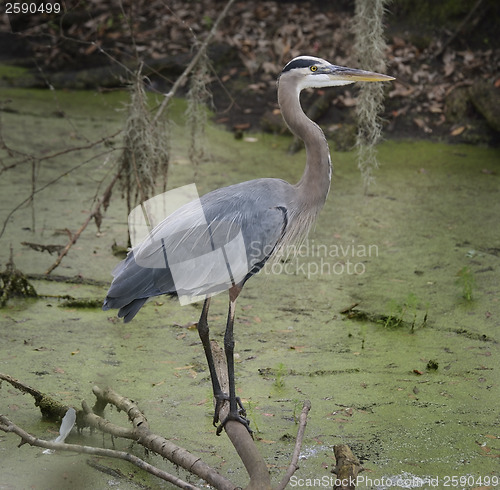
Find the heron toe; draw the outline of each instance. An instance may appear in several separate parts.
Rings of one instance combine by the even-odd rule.
[[[250,422],[245,416],[241,414],[240,410],[239,410],[235,412],[229,412],[227,416],[217,427],[216,431],[216,435],[219,436],[224,428],[228,421],[232,420],[241,423],[247,430],[253,439],[253,432],[250,426]]]
[[[217,427],[216,434],[219,436],[228,420],[233,420],[242,423],[247,429],[252,436],[253,431],[249,428],[250,422],[246,417],[246,411],[241,401],[240,397],[236,397],[235,400],[234,406],[238,408],[234,410],[230,410],[227,417],[222,421],[220,421],[220,411],[225,401],[231,401],[230,396],[223,392],[222,392],[215,395],[216,403],[213,420],[213,425]]]

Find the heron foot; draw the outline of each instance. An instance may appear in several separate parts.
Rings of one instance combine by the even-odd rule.
[[[253,439],[253,432],[249,425],[250,425],[250,421],[243,415],[241,414],[241,410],[236,411],[238,412],[232,413],[234,412],[229,412],[227,416],[217,427],[216,431],[216,435],[219,437],[227,422],[231,420],[241,423],[247,430]]]
[[[219,394],[215,395],[216,403],[213,420],[213,425],[217,427],[216,434],[219,436],[223,429],[225,425],[229,420],[233,420],[241,423],[245,426],[252,437],[253,431],[249,428],[250,422],[246,417],[246,411],[239,397],[234,398],[236,402],[235,404],[237,408],[233,411],[230,410],[226,418],[222,421],[220,421],[219,415],[223,404],[226,400],[230,402],[230,396],[222,392]]]

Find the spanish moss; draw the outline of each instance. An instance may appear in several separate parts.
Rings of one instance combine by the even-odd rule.
[[[209,74],[208,58],[205,52],[200,58],[190,78],[190,87],[187,96],[187,107],[186,114],[190,137],[190,144],[188,154],[190,160],[194,168],[194,176],[196,177],[198,168],[200,164],[207,156],[207,144],[205,131],[207,122],[207,107],[211,104],[212,98],[211,94],[208,88]]]
[[[165,125],[158,121],[153,123],[148,105],[148,101],[142,76],[139,70],[131,86],[131,95],[128,118],[126,122],[123,151],[120,157],[120,174],[122,189],[126,196],[128,212],[139,203],[143,202],[155,194],[155,185],[159,179],[163,178],[163,187],[166,187],[169,159],[168,140]]]
[[[378,163],[376,146],[382,135],[382,122],[380,114],[383,109],[384,91],[384,85],[380,83],[361,84],[357,104],[358,131],[356,144],[358,151],[358,167],[362,176],[365,193],[374,180],[373,171],[378,168]],[[387,0],[356,0],[355,7],[354,29],[355,35],[355,50],[359,60],[360,68],[381,73],[385,72],[385,56],[386,44],[383,33],[384,29],[383,22],[383,17]]]

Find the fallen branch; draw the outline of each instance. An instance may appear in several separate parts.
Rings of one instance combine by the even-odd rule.
[[[31,280],[41,281],[58,282],[66,283],[71,284],[76,284],[107,287],[109,286],[109,281],[102,281],[84,277],[80,275],[76,275],[72,277],[60,275],[55,275],[55,274],[48,276],[46,274],[30,273],[25,276]]]
[[[48,245],[29,242],[24,241],[20,244],[26,246],[36,251],[42,252],[46,251],[51,255],[55,252],[59,252],[63,249],[63,245]]]
[[[92,408],[82,400],[82,409],[77,411],[76,424],[80,430],[86,427],[97,429],[116,438],[123,438],[135,441],[144,447],[204,480],[218,490],[233,490],[237,487],[230,481],[196,456],[165,438],[152,432],[145,416],[135,403],[110,388],[105,389],[95,386],[92,391],[96,397],[96,403]],[[28,433],[4,416],[0,415],[0,430],[17,434],[21,439],[20,445],[27,443],[31,445],[48,449],[69,451],[121,459],[125,460],[150,473],[181,488],[194,489],[195,487],[131,454],[121,451],[42,440]],[[242,424],[234,421],[228,421],[224,428],[227,434],[249,474],[250,482],[246,488],[250,490],[262,490],[271,489],[270,476],[265,462],[259,453],[251,435]],[[44,416],[54,419],[62,418],[69,408],[36,389],[31,387],[8,375],[0,373],[0,379],[8,382],[17,389],[34,397],[36,406],[39,406]],[[296,469],[311,402],[306,401],[300,415],[297,438],[291,462],[284,477],[276,489],[284,489]],[[227,369],[223,350],[213,341],[212,346],[215,363],[222,389],[227,391],[228,380]],[[133,427],[121,427],[105,419],[102,415],[108,403],[115,407],[126,414]],[[228,405],[226,402],[221,409],[221,418],[227,417]]]
[[[134,428],[131,433],[123,432],[123,428],[115,426],[99,416],[92,414],[92,420],[102,419],[97,426],[102,430],[115,436],[127,437],[136,440],[139,444],[203,479],[218,489],[225,490],[233,490],[236,486],[221,475],[198,457],[193,455],[189,451],[154,433],[150,429],[146,418],[133,402],[115,392],[111,388],[102,389],[94,386],[93,391],[97,398],[93,411],[101,411],[109,403],[126,413]],[[91,420],[85,418],[85,423]]]
[[[30,394],[35,400],[35,406],[39,407],[43,417],[53,420],[56,420],[63,417],[67,411],[69,407],[63,404],[34,388],[6,374],[0,373],[0,379],[9,383],[23,393]]]
[[[40,447],[52,450],[67,451],[125,460],[150,473],[181,488],[191,490],[199,490],[198,488],[165,471],[159,469],[139,458],[129,453],[121,451],[71,444],[42,440],[28,433],[9,420],[6,416],[0,415],[0,430],[17,434],[21,439],[19,446],[27,443],[33,446]]]
[[[77,424],[79,428],[90,427],[111,435],[116,438],[121,437],[133,440],[155,453],[201,478],[219,490],[234,490],[236,486],[199,458],[183,448],[152,432],[146,419],[136,404],[109,388],[104,389],[94,386],[93,392],[98,400],[92,410],[84,400],[82,404],[83,410],[77,411]],[[132,455],[123,452],[85,446],[57,443],[40,439],[25,432],[5,417],[1,416],[0,421],[0,430],[7,432],[13,432],[20,436],[22,440],[21,445],[27,442],[31,445],[50,449],[70,451],[124,459],[152,474],[160,478],[178,485],[182,488],[196,488]],[[35,405],[39,406],[44,416],[54,419],[63,417],[68,408],[45,394],[5,374],[0,373],[0,379],[8,382],[13,386],[24,393],[28,393],[35,398]],[[125,412],[132,423],[132,428],[121,427],[106,420],[95,412],[102,413],[107,404],[112,404],[121,411]],[[52,411],[48,411],[47,407],[52,407]]]

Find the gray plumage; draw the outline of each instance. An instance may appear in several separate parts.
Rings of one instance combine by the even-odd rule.
[[[258,179],[215,190],[202,197],[199,201],[184,205],[157,225],[143,243],[135,247],[113,273],[114,278],[104,303],[103,309],[117,308],[126,323],[133,318],[149,297],[165,294],[175,294],[204,299],[203,309],[197,326],[209,367],[216,405],[214,417],[214,426],[219,420],[220,407],[225,400],[229,400],[230,408],[228,417],[217,427],[217,435],[228,420],[236,420],[244,424],[250,431],[244,410],[235,394],[233,329],[236,300],[247,280],[256,273],[282,248],[286,253],[288,246],[305,237],[324,204],[329,191],[332,172],[328,145],[321,129],[305,115],[300,105],[300,92],[307,87],[316,88],[348,84],[357,81],[385,81],[393,79],[385,75],[332,65],[323,59],[303,55],[287,63],[280,76],[278,86],[278,102],[284,119],[292,132],[304,141],[307,155],[305,170],[299,182],[293,185],[279,179]],[[209,338],[208,315],[211,295],[228,289],[230,301],[224,343],[229,379],[229,397],[222,392],[215,370]]]
[[[176,254],[176,262],[186,264],[190,256],[200,256],[205,249],[211,250],[213,246],[209,242],[205,226],[199,221],[193,205],[189,203],[168,217],[151,232],[152,240],[145,245],[134,248],[123,262],[118,265],[113,272],[114,279],[104,303],[104,309],[117,308],[119,317],[123,317],[125,322],[131,321],[148,298],[163,294],[179,294],[202,295],[220,291],[222,280],[219,275],[225,272],[218,263],[204,271],[205,277],[193,279],[194,289],[177,289],[171,273],[165,262],[158,264],[156,257],[163,257],[163,248],[168,251],[167,255]],[[294,187],[282,180],[274,179],[258,179],[218,189],[201,197],[200,201],[206,221],[215,229],[224,228],[220,234],[214,233],[220,241],[217,245],[223,245],[229,241],[231,236],[241,231],[243,237],[248,264],[243,283],[260,269],[277,249],[289,230],[289,221],[296,222],[298,217],[289,214],[289,205],[294,193]],[[148,259],[162,267],[142,267],[139,263],[145,263]],[[189,283],[189,271],[185,266],[183,272],[185,282]],[[186,222],[191,223],[187,230],[179,230],[179,226],[184,226]],[[199,274],[199,270],[192,270],[193,275]]]

